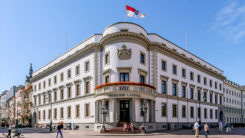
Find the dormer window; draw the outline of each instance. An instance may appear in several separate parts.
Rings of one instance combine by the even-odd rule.
[[[121,29],[120,32],[128,32],[128,29]]]

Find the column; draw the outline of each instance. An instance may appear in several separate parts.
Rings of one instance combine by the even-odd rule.
[[[145,123],[146,121],[147,113],[147,109],[144,114],[144,118],[143,119]],[[145,98],[143,101],[146,107],[147,107],[147,102]]]
[[[106,120],[106,114],[102,114],[102,124],[104,122],[105,124]],[[102,104],[101,108],[105,106],[105,100],[103,98],[102,103]]]
[[[155,101],[153,101],[153,109],[152,114],[153,112],[152,118],[152,122],[155,122]]]
[[[98,123],[99,121],[99,106],[98,101],[95,101],[95,123]]]
[[[116,122],[117,121],[116,114],[117,110],[116,112],[117,108],[117,105],[116,98],[113,98],[112,101],[112,107],[113,105],[112,111],[113,113],[112,122]]]
[[[131,113],[130,111],[131,122],[135,122],[135,98],[132,98],[131,107],[131,111],[130,109]]]

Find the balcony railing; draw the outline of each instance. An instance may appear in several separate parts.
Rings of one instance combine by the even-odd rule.
[[[113,83],[108,83],[101,85],[97,86],[95,89],[96,96],[98,94],[100,94],[110,92],[139,92],[151,94],[155,94],[156,93],[155,88],[156,87],[146,84],[145,84],[134,82],[117,82]]]

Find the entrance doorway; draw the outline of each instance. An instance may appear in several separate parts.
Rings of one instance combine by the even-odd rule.
[[[129,120],[129,101],[127,100],[124,100],[120,101],[120,122],[129,122],[130,118]]]

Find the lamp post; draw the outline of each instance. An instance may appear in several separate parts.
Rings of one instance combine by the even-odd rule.
[[[50,120],[49,131],[52,132],[52,97],[50,92],[46,93],[45,92],[45,97],[48,102],[50,103],[51,109],[50,116]]]
[[[106,129],[104,123],[104,115],[106,115],[108,111],[105,105],[103,105],[100,110],[102,115],[102,125],[103,123],[101,130],[106,131]]]
[[[142,102],[140,106],[140,112],[142,113],[143,117],[143,126],[142,127],[144,130],[145,132],[145,114],[147,110],[147,108],[145,104],[145,102]]]
[[[203,92],[203,97],[200,92],[200,97],[198,97],[199,103],[199,110],[200,108],[199,115],[200,113],[199,123],[201,126],[201,109],[200,104],[202,98],[205,103],[206,97]]]

